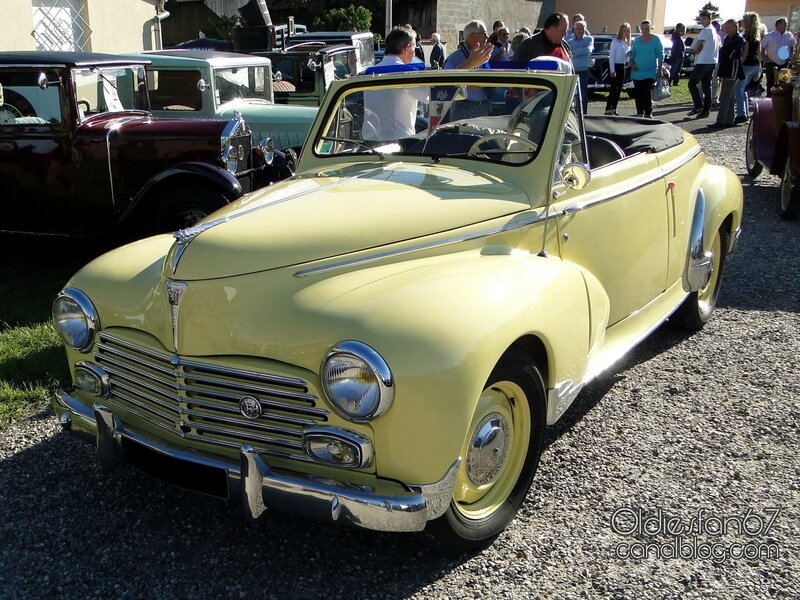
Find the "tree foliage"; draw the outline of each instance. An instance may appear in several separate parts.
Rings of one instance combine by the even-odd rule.
[[[373,25],[380,31],[384,29],[385,0],[358,0],[356,5],[353,0],[300,0],[299,4],[304,5],[310,18],[312,29],[333,30],[348,30],[354,28],[360,31],[370,30]]]
[[[232,41],[233,37],[232,29],[241,26],[241,22],[238,16],[222,16],[208,22],[202,29],[207,38],[227,40]]]
[[[319,30],[338,31],[369,31],[372,23],[372,14],[370,10],[360,5],[355,6],[351,4],[347,7],[330,9],[323,17],[315,17],[312,25],[313,29]]]
[[[702,6],[700,10],[698,11],[698,15],[695,19],[696,23],[700,24],[700,13],[707,11],[710,15],[712,21],[715,20],[720,19],[719,7],[711,2],[707,2],[706,4]]]

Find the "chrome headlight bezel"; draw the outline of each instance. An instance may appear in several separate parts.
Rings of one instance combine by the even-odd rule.
[[[222,152],[221,159],[227,171],[232,174],[236,174],[238,170],[239,160],[238,152],[236,150],[232,145],[227,145]]]
[[[75,288],[66,288],[59,293],[53,304],[52,313],[53,324],[62,339],[67,345],[81,353],[88,353],[92,348],[96,334],[100,327],[99,316],[89,297],[81,291]],[[70,306],[76,313],[80,312],[82,316],[78,319],[66,319],[60,316],[68,312],[60,308]],[[83,321],[77,325],[79,332],[70,331],[71,326],[75,326],[77,321]]]
[[[363,343],[353,340],[346,340],[333,347],[323,360],[320,370],[320,379],[324,394],[336,412],[348,420],[359,423],[374,420],[387,412],[393,403],[394,395],[394,380],[387,363],[374,349]],[[331,381],[330,369],[335,366],[337,361],[341,364],[348,361],[365,369],[371,374],[372,380],[369,386],[373,392],[373,397],[363,409],[353,408],[353,400],[343,396],[341,386],[347,386],[346,378],[339,382]]]

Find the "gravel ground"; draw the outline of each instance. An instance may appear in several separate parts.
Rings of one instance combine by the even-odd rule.
[[[59,434],[50,412],[16,424],[0,438],[0,597],[245,598],[483,598],[661,597],[710,598],[800,597],[798,490],[800,471],[798,430],[800,389],[797,364],[800,330],[800,222],[782,223],[776,211],[778,179],[766,175],[754,186],[745,175],[743,161],[744,127],[716,132],[704,121],[683,119],[688,106],[657,107],[655,116],[678,122],[696,133],[710,160],[730,167],[741,176],[745,189],[744,229],[736,252],[727,262],[723,289],[715,317],[702,332],[691,336],[662,327],[616,367],[583,391],[560,423],[549,432],[539,471],[518,518],[490,549],[476,556],[454,559],[433,555],[414,536],[381,534],[314,523],[277,514],[249,527],[226,505],[166,486],[126,468],[108,478],[100,470],[92,448],[69,436]]]

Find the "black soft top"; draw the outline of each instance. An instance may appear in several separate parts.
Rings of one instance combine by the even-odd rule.
[[[612,140],[622,148],[627,156],[639,152],[659,152],[681,144],[684,139],[684,133],[682,129],[674,124],[656,120],[632,117],[611,117],[587,115],[584,121],[585,129],[587,134]]]
[[[17,51],[0,53],[0,65],[43,66],[64,66],[69,67],[140,64],[145,65],[150,63],[148,59],[131,58],[111,54],[78,52],[54,51]]]

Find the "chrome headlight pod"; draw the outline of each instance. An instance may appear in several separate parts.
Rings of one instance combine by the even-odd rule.
[[[87,353],[91,350],[95,335],[100,327],[99,317],[95,308],[87,295],[75,288],[66,288],[57,296],[52,309],[52,317],[55,328],[66,344],[80,352]]]
[[[362,342],[348,340],[338,344],[331,350],[323,361],[320,373],[323,391],[335,410],[349,420],[356,422],[367,422],[384,414],[391,406],[394,396],[394,380],[388,365],[376,351]]]
[[[238,169],[239,158],[237,150],[231,145],[227,145],[222,152],[221,159],[226,168],[231,174],[235,174]]]
[[[111,390],[110,379],[108,373],[96,364],[88,362],[80,361],[75,365],[75,383],[77,388],[90,394],[96,396],[108,396]]]

